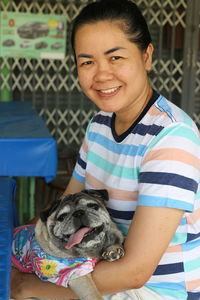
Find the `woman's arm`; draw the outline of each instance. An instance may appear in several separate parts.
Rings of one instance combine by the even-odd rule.
[[[119,260],[111,263],[107,262],[101,262],[96,266],[92,276],[102,294],[110,294],[125,290],[139,288],[143,286],[149,279],[155,270],[162,256],[166,250],[177,228],[184,213],[184,211],[172,208],[155,207],[139,206],[137,209],[125,243],[125,256]]]
[[[103,261],[97,264],[92,274],[92,276],[98,288],[102,294],[110,294],[129,289],[142,287],[148,280],[154,271],[173,236],[179,224],[184,212],[181,210],[170,208],[155,207],[139,206],[137,209],[125,243],[125,256],[119,260],[114,262],[107,262]],[[48,297],[61,298],[65,297],[78,298],[68,289],[63,288],[50,283],[43,282],[34,275],[22,274],[23,282],[20,283],[17,277],[18,283],[12,281],[12,291],[11,295],[15,298],[38,297]]]
[[[79,192],[85,188],[85,186],[84,182],[81,182],[72,177],[69,182],[63,194],[64,195],[73,194]]]
[[[23,273],[18,270],[14,268],[12,269],[11,284],[11,298],[16,299],[24,299],[32,297],[45,298],[58,298],[56,299],[62,298],[60,299],[66,298],[77,299],[78,297],[68,288],[61,287],[49,282],[45,282],[40,279],[35,275],[31,274]]]

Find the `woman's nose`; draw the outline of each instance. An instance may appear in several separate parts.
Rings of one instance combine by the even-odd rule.
[[[104,63],[102,64],[98,64],[95,71],[94,80],[97,81],[102,81],[109,80],[113,79],[113,74],[112,69],[108,64]]]

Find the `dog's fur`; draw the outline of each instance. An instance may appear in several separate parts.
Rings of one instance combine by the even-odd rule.
[[[62,258],[85,257],[98,258],[113,261],[118,259],[124,255],[124,251],[122,247],[123,241],[123,235],[117,228],[115,224],[111,219],[103,201],[108,200],[108,192],[105,190],[84,190],[80,192],[72,195],[65,196],[62,200],[54,201],[50,207],[42,212],[36,226],[35,232],[37,241],[45,252],[53,256]],[[92,280],[90,275],[86,275],[69,281],[69,285],[82,300],[98,300],[103,299]],[[66,246],[69,242],[70,236],[75,234],[79,229],[86,227],[92,228],[92,230],[86,233],[79,243],[69,247],[66,250]]]

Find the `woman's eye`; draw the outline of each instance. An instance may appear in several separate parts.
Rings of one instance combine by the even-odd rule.
[[[114,56],[110,58],[112,59],[110,60],[114,61],[118,60],[122,58],[121,56]]]
[[[82,66],[84,66],[87,65],[85,66],[90,65],[92,64],[92,61],[84,61],[86,62],[82,62],[81,65]]]

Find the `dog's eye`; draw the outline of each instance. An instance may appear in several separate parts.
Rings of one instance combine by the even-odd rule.
[[[87,207],[90,208],[97,210],[99,209],[99,205],[94,203],[91,203],[87,204]]]
[[[62,222],[65,218],[67,216],[66,212],[65,214],[61,214],[57,219],[57,221]]]

